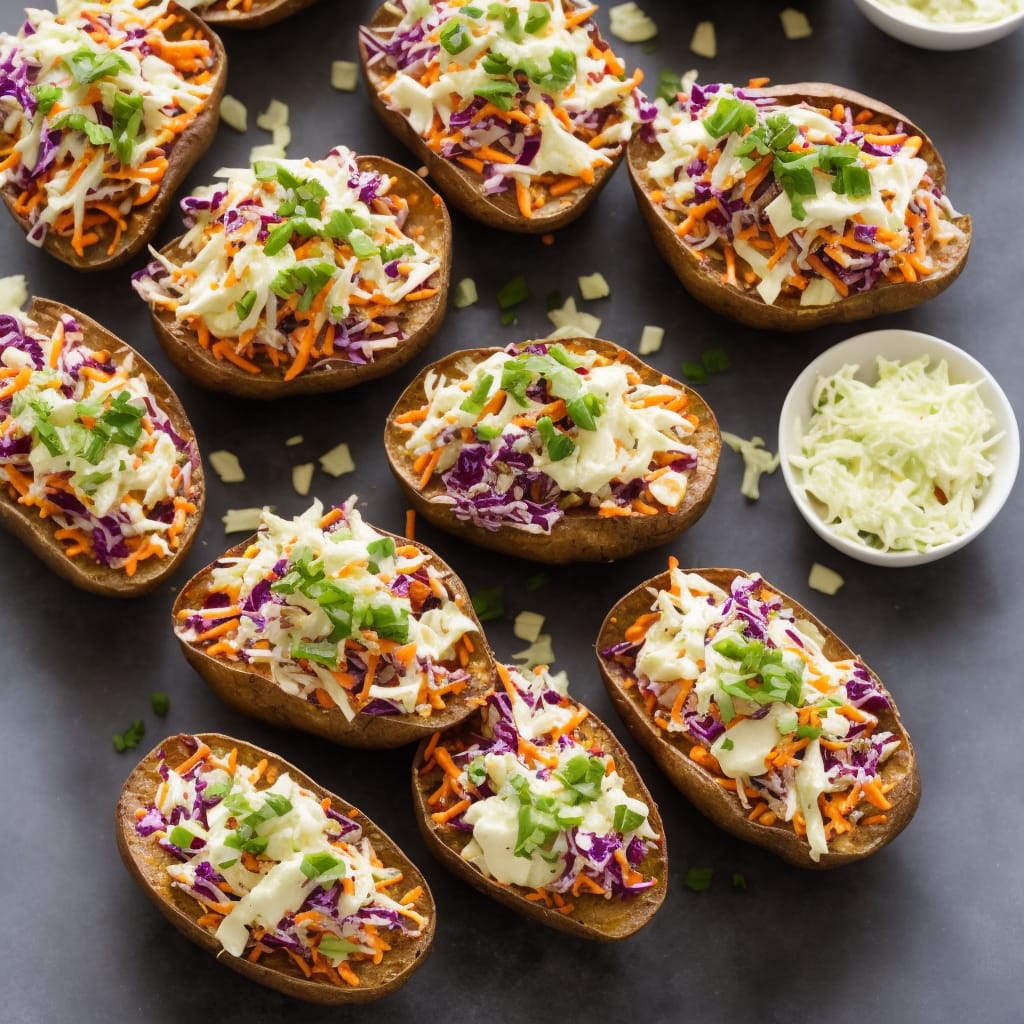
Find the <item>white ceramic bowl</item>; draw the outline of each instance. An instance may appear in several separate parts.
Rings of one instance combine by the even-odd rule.
[[[787,395],[781,412],[778,437],[781,468],[790,494],[807,523],[827,543],[852,558],[875,565],[898,567],[916,566],[938,559],[964,547],[987,527],[1007,500],[1016,478],[1020,456],[1020,436],[1010,401],[990,373],[974,358],[952,344],[927,334],[899,329],[885,329],[861,334],[838,344],[821,354],[798,376]],[[820,507],[802,488],[802,472],[790,465],[789,457],[800,452],[801,436],[797,428],[798,420],[805,429],[812,412],[811,397],[818,377],[832,375],[846,364],[859,365],[858,380],[877,381],[876,360],[876,356],[904,362],[926,355],[931,356],[930,368],[945,358],[952,382],[979,381],[978,395],[994,415],[994,430],[1004,435],[991,452],[995,469],[977,506],[970,529],[953,541],[924,552],[904,551],[887,553],[837,536],[822,518]]]
[[[903,16],[899,11],[872,0],[855,0],[857,7],[879,29],[898,40],[921,48],[944,51],[972,49],[991,43],[1007,35],[1024,23],[1024,9],[995,22],[970,25],[945,25],[933,24],[912,16]]]

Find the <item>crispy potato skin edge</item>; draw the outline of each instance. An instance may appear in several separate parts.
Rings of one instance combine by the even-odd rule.
[[[651,187],[645,171],[649,162],[662,154],[661,146],[646,142],[637,134],[629,145],[627,162],[631,182],[641,213],[660,253],[692,296],[718,313],[751,327],[783,332],[802,331],[830,324],[851,322],[910,309],[941,293],[955,281],[966,265],[971,241],[971,219],[965,214],[954,221],[967,236],[963,244],[952,244],[931,254],[939,270],[917,283],[880,283],[868,291],[843,298],[827,306],[801,307],[798,299],[782,298],[772,305],[765,304],[755,292],[723,283],[717,270],[697,258],[675,234],[675,226],[647,195]],[[774,97],[784,101],[805,99],[830,106],[836,102],[850,105],[853,110],[869,109],[895,121],[903,121],[911,132],[922,137],[921,157],[925,159],[936,183],[944,188],[946,179],[945,166],[929,137],[904,115],[882,103],[857,92],[829,84],[808,82],[748,91],[754,94]]]
[[[445,507],[430,500],[446,490],[438,477],[434,477],[422,492],[411,469],[413,460],[404,453],[404,433],[394,424],[395,417],[424,404],[424,382],[429,371],[458,375],[458,365],[469,359],[477,363],[499,350],[495,348],[456,351],[422,370],[402,394],[387,419],[384,438],[388,464],[416,512],[436,527],[487,549],[548,564],[568,564],[578,562],[610,562],[665,543],[689,528],[703,515],[711,501],[717,481],[721,439],[715,415],[696,391],[677,381],[668,380],[690,397],[690,409],[701,418],[701,426],[691,438],[699,453],[697,469],[692,474],[685,499],[677,512],[627,518],[601,517],[594,513],[569,514],[556,523],[550,534],[530,534],[510,526],[491,532],[458,520]],[[612,342],[595,339],[565,339],[560,343],[578,352],[590,348],[614,359],[625,351],[624,361],[648,383],[658,383],[662,374]]]
[[[489,878],[460,856],[470,835],[447,830],[433,821],[427,799],[437,785],[436,772],[421,776],[426,739],[417,748],[411,773],[413,801],[418,827],[431,853],[448,869],[485,895],[524,915],[562,932],[599,942],[617,941],[636,933],[650,921],[661,906],[666,895],[669,863],[663,822],[656,804],[631,760],[608,726],[591,713],[583,724],[587,739],[594,738],[605,751],[614,755],[619,773],[624,778],[626,793],[647,803],[651,825],[662,839],[655,854],[649,854],[641,866],[645,874],[655,876],[658,884],[631,900],[609,900],[596,896],[567,897],[575,906],[573,913],[565,914],[525,897],[533,890],[515,885],[504,885]]]
[[[207,23],[219,29],[255,30],[269,26],[287,18],[312,5],[317,0],[268,0],[255,6],[255,13],[223,10],[200,15]]]
[[[828,852],[816,863],[810,859],[808,841],[796,835],[790,823],[767,826],[749,821],[737,799],[713,781],[713,777],[688,758],[692,744],[683,739],[675,743],[665,738],[646,712],[634,686],[628,690],[622,688],[627,675],[622,667],[596,655],[608,694],[631,734],[644,746],[672,782],[704,815],[733,836],[766,848],[794,866],[815,870],[831,869],[867,857],[895,838],[907,825],[920,803],[921,783],[914,750],[894,700],[871,668],[867,669],[891,702],[891,710],[881,717],[881,726],[898,734],[904,744],[883,764],[882,779],[897,784],[887,797],[893,805],[886,825],[861,827],[832,841]],[[649,610],[652,600],[649,589],[662,590],[669,586],[668,571],[642,583],[613,606],[601,628],[596,645],[597,652],[622,640],[626,629],[637,616]],[[787,606],[819,628],[826,639],[825,654],[833,660],[857,656],[854,651],[797,601],[765,581]],[[750,575],[742,570],[723,568],[688,569],[726,590],[734,577]]]
[[[156,769],[159,749],[164,749],[172,763],[183,761],[187,755],[182,733],[164,740],[140,761],[124,784],[115,813],[117,847],[127,870],[162,914],[177,930],[231,969],[260,984],[306,1002],[332,1005],[367,1002],[386,996],[401,987],[422,964],[432,945],[436,921],[436,907],[427,881],[394,841],[363,814],[357,819],[386,865],[400,868],[411,887],[423,885],[423,906],[428,922],[423,935],[406,948],[399,942],[380,965],[362,964],[357,974],[368,983],[356,988],[334,986],[331,982],[307,979],[290,959],[270,955],[261,962],[253,963],[225,952],[213,935],[195,922],[201,914],[195,901],[169,884],[164,871],[171,860],[149,837],[142,837],[134,830],[136,808],[149,806],[160,780]],[[320,798],[329,797],[342,806],[350,803],[323,788],[294,766],[270,752],[222,734],[210,733],[196,736],[218,753],[238,747],[240,763],[255,765],[263,757]],[[272,958],[276,966],[267,965]]]
[[[54,539],[52,523],[40,518],[34,508],[20,505],[4,492],[0,497],[0,522],[26,545],[55,573],[81,589],[108,597],[137,597],[151,591],[172,574],[187,555],[195,538],[204,512],[206,492],[201,456],[192,475],[198,489],[195,501],[198,510],[189,516],[182,534],[180,548],[167,558],[143,560],[133,577],[127,577],[123,571],[107,567],[79,556],[73,559],[65,556],[60,544]],[[51,331],[60,315],[65,313],[77,320],[83,329],[83,343],[94,350],[108,349],[116,360],[121,361],[130,354],[136,370],[142,374],[179,436],[196,443],[195,435],[181,402],[163,378],[136,350],[80,311],[49,299],[33,298],[28,314],[44,332]]]

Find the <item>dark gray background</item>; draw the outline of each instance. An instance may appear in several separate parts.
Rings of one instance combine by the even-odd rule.
[[[426,354],[395,376],[335,395],[260,405],[202,392],[175,373],[154,340],[146,311],[128,287],[128,270],[81,276],[25,243],[12,221],[0,216],[0,274],[26,273],[32,292],[70,303],[109,325],[161,369],[183,400],[205,452],[224,447],[238,453],[249,477],[241,486],[210,479],[206,521],[186,567],[158,593],[124,604],[81,593],[56,577],[10,535],[0,534],[0,637],[4,649],[0,757],[5,823],[0,870],[5,924],[0,932],[0,1020],[22,1022],[138,1020],[251,1022],[283,1019],[414,1021],[430,1015],[458,1021],[761,1020],[1019,1021],[1022,912],[1020,756],[1021,487],[985,535],[947,560],[914,569],[886,570],[852,562],[817,540],[793,507],[779,475],[764,479],[759,504],[740,496],[741,460],[727,450],[714,503],[696,528],[666,548],[613,565],[554,570],[544,590],[526,591],[533,564],[482,552],[421,525],[418,533],[461,573],[471,589],[503,585],[508,618],[487,628],[499,657],[525,646],[511,636],[511,618],[524,607],[547,614],[559,668],[569,670],[573,693],[613,726],[635,758],[665,817],[672,865],[667,903],[643,933],[614,946],[598,946],[554,933],[485,899],[434,863],[418,837],[408,791],[409,750],[365,754],[258,724],[223,707],[180,657],[167,617],[177,587],[230,543],[219,522],[225,508],[267,503],[294,514],[307,504],[290,487],[290,467],[347,440],[358,471],[336,481],[317,471],[313,492],[329,503],[358,492],[365,516],[384,528],[401,531],[406,507],[385,466],[380,436],[386,411],[422,364],[450,350],[547,333],[543,296],[554,288],[571,295],[577,275],[601,270],[612,285],[611,299],[581,305],[603,318],[602,335],[635,349],[644,323],[666,327],[665,347],[650,360],[670,374],[714,344],[725,347],[735,367],[701,388],[725,429],[775,442],[778,413],[789,384],[814,354],[860,330],[855,324],[788,338],[741,328],[695,304],[656,255],[621,169],[590,212],[546,247],[539,239],[496,233],[456,215],[454,280],[471,274],[480,288],[480,305],[451,313]],[[866,658],[895,694],[918,751],[924,794],[917,816],[899,840],[869,861],[820,876],[793,868],[714,829],[666,782],[616,719],[596,672],[592,645],[603,616],[619,595],[661,569],[672,552],[686,565],[754,568],[807,604]],[[272,748],[369,813],[425,869],[439,906],[435,951],[407,986],[375,1009],[303,1007],[221,968],[164,922],[122,868],[114,843],[113,806],[135,756],[115,754],[109,737],[138,716],[146,721],[145,749],[173,730],[220,730]],[[737,0],[726,6],[643,0],[663,30],[654,53],[618,43],[627,64],[644,66],[652,91],[660,68],[700,68],[702,80],[834,80],[883,99],[924,125],[946,158],[952,202],[975,218],[974,252],[960,282],[928,305],[866,326],[900,326],[938,334],[978,356],[1019,404],[1024,370],[1021,342],[1020,188],[1024,132],[1020,83],[1024,34],[973,52],[943,55],[905,47],[876,31],[846,0],[807,5],[816,34],[802,42],[784,40],[777,18],[782,1]],[[273,96],[291,102],[292,154],[317,156],[339,143],[418,165],[371,116],[363,84],[352,96],[329,89],[330,60],[356,57],[356,27],[374,5],[324,0],[293,19],[260,34],[224,34],[231,61],[229,88],[256,115]],[[225,127],[187,182],[196,186],[270,136],[253,128],[245,138]],[[499,327],[495,294],[500,284],[525,272],[533,294],[516,327]],[[700,61],[687,52],[694,23],[709,14],[717,22],[719,57]],[[816,559],[842,572],[847,585],[832,598],[807,590],[807,572]],[[715,869],[711,892],[687,892],[682,879],[692,865]],[[151,690],[170,694],[171,714],[162,722],[148,710]],[[17,30],[20,3],[0,0],[3,28]],[[737,870],[747,876],[746,892],[729,885]],[[286,449],[284,439],[302,433],[304,445]],[[174,214],[161,238],[178,233]]]

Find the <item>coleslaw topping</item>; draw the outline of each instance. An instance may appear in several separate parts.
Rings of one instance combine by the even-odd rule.
[[[381,97],[389,108],[403,115],[432,151],[481,177],[485,194],[503,193],[514,187],[520,212],[526,217],[552,200],[569,204],[568,194],[595,181],[595,172],[612,164],[639,124],[653,121],[654,108],[638,88],[643,76],[639,69],[627,78],[624,65],[601,38],[591,16],[598,8],[569,0],[509,0],[468,4],[398,0],[390,6],[401,18],[393,28],[374,31],[364,28],[361,34],[371,69],[388,76]]]
[[[230,360],[252,375],[271,367],[283,366],[285,381],[334,359],[361,364],[372,362],[376,354],[397,348],[404,338],[400,318],[403,305],[432,298],[439,290],[430,283],[441,264],[441,256],[424,247],[423,229],[408,225],[409,197],[392,190],[395,180],[372,169],[361,170],[354,152],[338,146],[321,159],[256,161],[252,167],[220,170],[220,183],[199,188],[180,203],[188,230],[171,256],[153,251],[154,261],[132,278],[135,289],[151,306],[172,311],[175,319],[196,335],[198,343],[218,358]]]
[[[451,506],[454,516],[491,531],[508,524],[532,533],[547,533],[573,507],[594,510],[601,516],[649,515],[678,509],[686,495],[689,477],[697,465],[698,450],[690,443],[701,421],[689,408],[689,396],[668,378],[649,385],[625,362],[578,344],[531,342],[509,346],[466,368],[461,376],[449,378],[431,371],[424,381],[425,406],[396,417],[396,425],[409,434],[403,445],[423,490],[436,475],[445,489],[430,500]]]
[[[544,666],[530,673],[511,667],[498,666],[504,689],[490,694],[472,730],[454,738],[450,732],[434,738],[425,753],[425,769],[437,766],[443,777],[439,789],[428,798],[428,805],[439,807],[432,819],[446,828],[473,834],[460,855],[496,881],[536,889],[547,904],[566,914],[575,908],[564,899],[590,893],[607,899],[627,897],[653,887],[657,881],[636,869],[661,840],[648,823],[649,811],[644,801],[628,795],[614,758],[583,726],[590,712],[568,696],[566,674],[551,675]]]
[[[0,187],[16,190],[15,213],[29,221],[28,241],[41,246],[49,231],[67,239],[79,258],[95,245],[114,255],[132,212],[155,199],[168,168],[170,150],[203,110],[212,92],[213,48],[208,40],[181,28],[183,16],[170,9],[169,0],[141,4],[128,0],[58,0],[56,13],[32,8],[17,36],[0,35],[0,110],[4,119]]]
[[[924,140],[884,115],[838,103],[828,110],[805,103],[787,103],[751,90],[718,83],[704,86],[693,84],[670,106],[660,99],[651,137],[664,153],[647,165],[651,197],[675,226],[676,234],[693,254],[722,268],[722,281],[758,295],[769,306],[783,298],[798,299],[800,306],[822,306],[885,283],[915,282],[941,270],[942,250],[966,237],[954,220],[960,216],[930,174],[927,161],[919,155]]]
[[[86,345],[81,325],[69,314],[61,314],[50,337],[26,316],[1,314],[0,319],[0,471],[8,491],[21,505],[37,508],[41,518],[51,518],[56,528],[54,535],[69,558],[80,556],[133,576],[142,560],[166,557],[178,548],[189,516],[197,513],[198,485],[192,477],[200,459],[194,439],[182,439],[153,394],[145,376],[134,368],[132,354],[120,359]]]
[[[257,534],[240,555],[221,557],[211,569],[199,607],[180,609],[176,631],[181,641],[201,645],[206,655],[244,666],[269,678],[284,691],[325,708],[339,708],[350,722],[357,713],[381,715],[414,714],[424,717],[444,708],[447,696],[461,693],[471,681],[467,666],[480,630],[455,597],[441,572],[418,546],[381,534],[363,521],[353,498],[325,513],[319,500],[300,516],[284,520],[264,508]]]
[[[769,827],[789,821],[798,835],[805,835],[815,862],[828,851],[830,841],[859,827],[884,824],[892,805],[885,795],[893,787],[881,779],[881,766],[901,745],[901,736],[878,726],[892,705],[866,666],[857,657],[832,661],[824,653],[824,637],[811,621],[798,619],[758,574],[736,576],[728,593],[695,573],[686,573],[670,560],[670,586],[655,593],[651,609],[626,628],[624,641],[602,651],[601,657],[624,666],[654,721],[667,737],[692,743],[687,755],[735,795],[751,820]]]
[[[424,891],[418,885],[398,898],[403,879],[400,869],[383,864],[374,845],[353,816],[332,806],[330,798],[319,799],[287,773],[280,773],[264,759],[255,765],[243,764],[236,748],[216,753],[197,737],[187,737],[192,755],[175,767],[160,750],[159,771],[162,778],[151,804],[137,811],[136,831],[176,860],[165,868],[173,886],[194,898],[204,910],[196,923],[213,933],[227,953],[254,961],[278,951],[298,960],[305,976],[323,976],[333,983],[359,986],[360,979],[350,964],[364,962],[380,963],[392,940],[418,937],[429,922],[414,906]]]

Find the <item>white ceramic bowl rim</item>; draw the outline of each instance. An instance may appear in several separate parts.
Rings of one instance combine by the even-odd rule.
[[[796,378],[783,403],[778,433],[780,462],[787,487],[800,513],[816,533],[833,547],[858,560],[884,566],[907,566],[923,564],[951,554],[978,536],[998,514],[1012,490],[1020,461],[1020,441],[1018,425],[1009,400],[990,372],[970,354],[947,341],[924,333],[900,329],[883,329],[854,336],[828,349],[811,362]],[[809,397],[817,377],[833,373],[846,364],[859,364],[863,373],[873,373],[878,355],[903,361],[927,355],[935,362],[946,359],[953,379],[978,380],[984,401],[993,414],[996,431],[1004,431],[1004,436],[998,443],[999,459],[985,491],[978,503],[971,527],[957,538],[924,552],[912,551],[887,552],[849,541],[836,535],[822,519],[800,484],[796,471],[789,465],[789,456],[798,450],[800,441],[794,423],[799,417],[805,425],[810,412]]]
[[[969,22],[958,25],[931,22],[925,18],[906,17],[900,7],[892,7],[877,0],[861,0],[861,2],[905,25],[923,30],[953,37],[967,37],[974,33],[985,33],[997,30],[1024,19],[1024,7],[995,21],[983,22]]]

